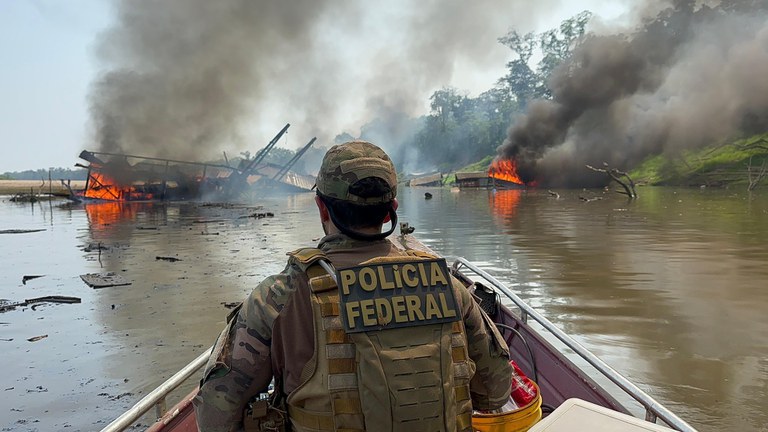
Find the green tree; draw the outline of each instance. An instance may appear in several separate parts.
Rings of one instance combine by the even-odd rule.
[[[552,98],[551,93],[547,86],[547,82],[553,71],[560,63],[570,57],[571,53],[585,34],[587,24],[592,16],[592,12],[584,11],[562,22],[558,27],[539,34],[529,33],[522,35],[514,30],[499,38],[499,42],[511,49],[519,57],[507,63],[508,73],[498,80],[498,84],[506,89],[517,100],[522,110],[533,99]],[[531,60],[535,53],[540,53],[542,57],[535,70],[531,66]]]
[[[527,105],[528,101],[537,98],[545,97],[544,82],[541,75],[530,67],[530,60],[538,43],[538,38],[534,33],[529,33],[522,35],[515,30],[511,30],[507,35],[499,38],[499,42],[511,49],[519,57],[507,63],[508,73],[503,77],[499,79],[499,84],[506,88],[512,96],[513,95],[523,108]]]
[[[546,80],[550,77],[553,71],[561,62],[570,57],[572,51],[583,37],[585,33],[585,28],[592,16],[592,12],[584,11],[575,16],[562,22],[558,28],[547,31],[543,33],[539,36],[539,44],[543,57],[538,66],[538,74]],[[548,88],[545,93],[551,98]]]

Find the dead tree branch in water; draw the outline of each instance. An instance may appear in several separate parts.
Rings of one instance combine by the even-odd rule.
[[[76,303],[81,303],[81,299],[79,297],[63,296],[56,295],[52,296],[47,296],[29,299],[27,299],[21,302],[14,303],[0,304],[0,312],[6,312],[14,309],[20,307],[34,305],[32,307],[33,311],[37,303],[65,303],[69,304]]]
[[[625,194],[631,198],[638,198],[635,189],[635,183],[627,173],[614,168],[597,168],[586,164],[587,168],[594,171],[605,173],[613,180],[618,183],[624,188],[624,192],[618,190],[617,192]],[[623,176],[626,180],[622,180]],[[603,164],[607,167],[607,164]]]
[[[748,187],[748,191],[752,191],[757,187],[762,179],[766,176],[768,167],[767,163],[768,159],[764,159],[758,173],[756,171],[753,178],[752,165],[752,157],[751,155],[749,161],[747,164],[748,180],[749,182]]]

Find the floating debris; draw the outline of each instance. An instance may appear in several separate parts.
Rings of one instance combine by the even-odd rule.
[[[105,274],[92,273],[88,274],[80,275],[81,279],[92,288],[103,288],[107,287],[131,285],[132,283],[120,275],[116,274],[113,271]]]
[[[427,200],[432,198],[434,196],[431,193],[427,192],[425,194],[425,199],[427,199]]]
[[[39,201],[40,197],[33,193],[18,193],[9,199],[12,202],[17,202],[34,203]]]
[[[222,219],[199,219],[191,222],[191,223],[196,224],[203,224],[216,223],[220,223],[222,224],[226,222],[226,220]]]
[[[274,213],[270,212],[258,212],[248,215],[241,216],[238,218],[242,219],[247,218],[253,218],[260,219],[270,217],[268,218],[274,217]]]
[[[156,260],[162,260],[172,262],[183,261],[179,258],[162,256],[156,256]]]
[[[102,396],[107,397],[111,401],[115,401],[120,399],[124,397],[133,396],[133,392],[128,392],[122,393],[118,395],[110,395],[109,393],[103,392],[98,394],[98,396]]]
[[[102,245],[101,243],[93,244],[95,243],[90,243],[82,249],[85,252],[100,251],[104,250],[108,250],[111,248],[108,246]]]
[[[37,232],[46,231],[46,229],[8,229],[4,230],[0,230],[0,234],[17,234],[32,233]]]
[[[39,278],[44,277],[44,275],[25,275],[22,278],[22,282],[25,286],[27,281]]]
[[[81,299],[77,297],[61,296],[53,295],[55,296],[47,296],[23,300],[23,302],[0,304],[0,312],[4,312],[12,310],[18,307],[33,305],[32,308],[34,310],[38,303],[66,303],[70,304],[75,303],[81,303]]]
[[[29,393],[38,392],[38,393],[42,392],[46,392],[49,390],[40,385],[39,385],[34,388],[36,389],[27,389],[28,394]]]

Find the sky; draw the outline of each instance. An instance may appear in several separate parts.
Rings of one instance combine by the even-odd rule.
[[[80,161],[77,156],[84,149],[97,150],[89,96],[95,83],[107,70],[100,42],[117,20],[115,3],[101,0],[1,0],[0,5],[0,48],[4,61],[0,73],[0,146],[0,173],[54,167],[71,168]],[[530,12],[511,8],[508,26],[503,16],[489,16],[488,21],[497,34],[482,41],[487,51],[481,63],[470,57],[450,59],[451,73],[422,77],[413,100],[424,101],[409,111],[411,115],[426,114],[429,94],[442,87],[451,86],[473,95],[488,89],[504,74],[505,63],[511,58],[509,50],[494,41],[512,27],[524,31],[543,31],[584,10],[591,10],[606,23],[622,19],[627,8],[623,3],[607,0],[551,0],[545,10]],[[293,136],[284,143],[288,148],[297,149],[314,133],[328,140],[328,133],[346,131],[356,136],[365,118],[351,114],[363,108],[350,103],[335,109],[331,129],[323,136],[315,124],[299,126],[303,119],[291,119],[297,96],[274,91],[266,96],[275,108],[261,113],[259,122],[247,122],[242,132],[248,139],[238,142],[223,142],[220,148],[233,154],[244,150],[254,151],[263,146],[248,143],[267,141],[288,119],[292,124]],[[402,0],[387,3],[394,6],[377,6],[372,3],[359,3],[367,31],[358,38],[330,28],[321,33],[326,40],[318,46],[328,51],[328,56],[338,55],[338,62],[368,61],[367,56],[386,54],[396,63],[402,42],[392,38],[388,26],[419,3]],[[370,79],[347,83],[358,91],[372,84]],[[291,88],[291,82],[276,84],[275,89]],[[370,49],[372,40],[376,40],[375,50]],[[398,82],[388,82],[388,86],[397,87]],[[454,24],[446,21],[447,28]]]

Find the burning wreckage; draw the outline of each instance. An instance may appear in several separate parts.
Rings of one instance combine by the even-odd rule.
[[[460,188],[473,189],[524,189],[528,186],[536,186],[536,181],[524,182],[518,174],[516,161],[513,159],[502,159],[496,158],[490,165],[487,171],[455,172],[455,185]],[[433,187],[442,185],[444,177],[442,173],[438,173],[411,179],[408,186],[417,187]]]
[[[293,173],[292,168],[317,139],[313,138],[282,167],[265,161],[267,155],[291,125],[287,125],[262,149],[251,159],[242,160],[237,167],[222,164],[187,161],[104,152],[82,151],[79,156],[90,165],[77,164],[89,171],[84,190],[69,190],[71,199],[75,201],[168,201],[191,200],[231,201],[240,199],[244,194],[257,189],[277,189],[297,192],[310,190],[314,184],[314,177]]]

